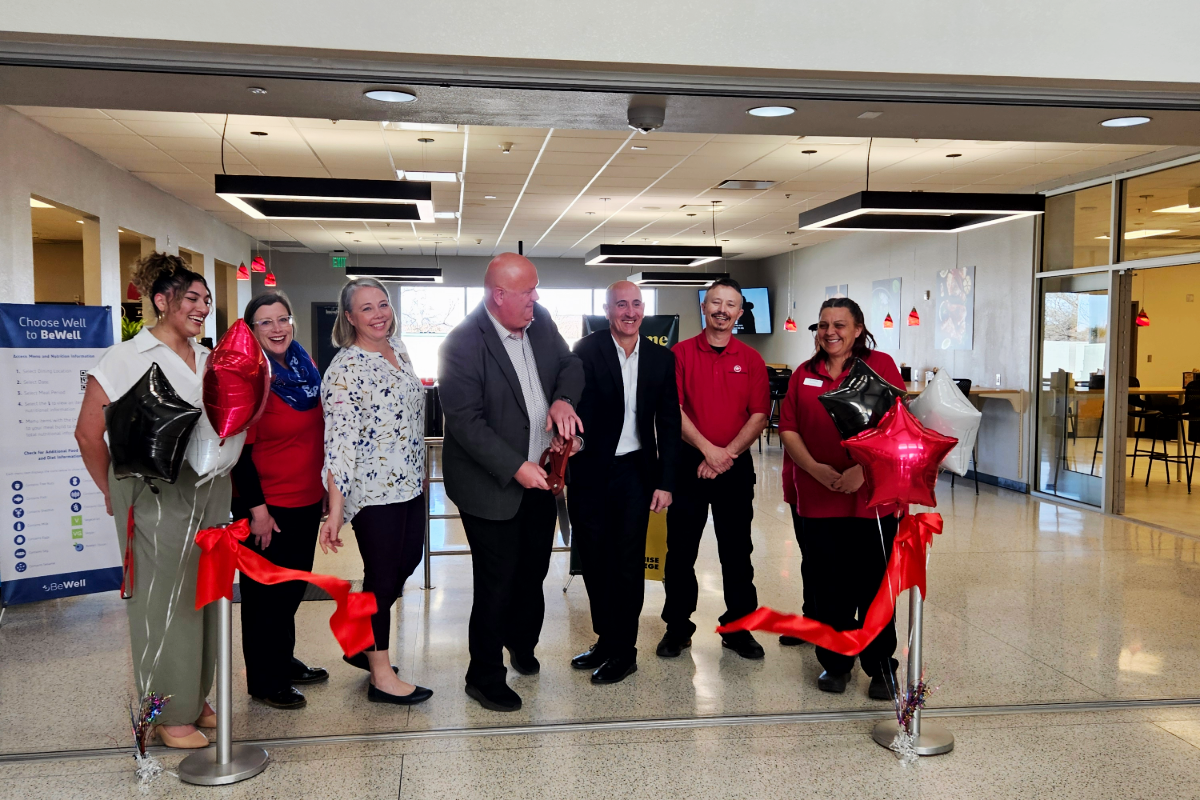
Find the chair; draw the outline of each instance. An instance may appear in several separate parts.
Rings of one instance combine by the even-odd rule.
[[[1100,413],[1099,413],[1097,434],[1095,438],[1093,457],[1089,472],[1090,476],[1095,474],[1095,467],[1099,449],[1099,445],[1103,435],[1104,421],[1104,406],[1103,396],[1100,399]],[[1089,391],[1104,391],[1106,387],[1105,375],[1101,374],[1094,374],[1089,376],[1088,387]]]
[[[1148,413],[1143,420],[1144,426],[1135,445],[1135,454],[1141,439],[1150,439],[1151,447],[1147,455],[1150,463],[1148,467],[1145,485],[1148,485],[1153,464],[1156,460],[1164,463],[1167,485],[1171,483],[1169,464],[1187,464],[1186,456],[1169,456],[1168,443],[1183,438],[1183,408],[1173,396],[1157,395],[1147,395],[1147,412],[1157,412],[1152,414]],[[1162,454],[1156,451],[1156,444],[1161,441],[1164,447]]]
[[[788,385],[792,376],[792,370],[788,368],[778,368],[767,366],[771,403],[766,430],[767,446],[770,446],[771,430],[778,430],[779,406],[786,396]],[[760,454],[762,450],[761,437],[759,443]]]
[[[975,494],[979,494],[978,472],[977,465],[977,439],[972,449],[971,464],[975,487]],[[972,379],[953,379],[956,386],[969,401],[972,384]],[[952,472],[951,477],[951,488],[954,487],[956,475]]]
[[[1128,416],[1136,420],[1134,449],[1132,458],[1130,478],[1134,477],[1136,470],[1136,461],[1139,454],[1147,452],[1140,447],[1140,441],[1145,421],[1149,417],[1156,416],[1158,412],[1149,408],[1147,396],[1131,394],[1128,399]],[[1134,376],[1129,376],[1129,388],[1140,388],[1140,380]]]
[[[1191,381],[1186,384],[1185,391],[1185,399],[1182,408],[1182,416],[1187,425],[1187,438],[1184,442],[1193,444],[1190,455],[1186,451],[1184,456],[1187,476],[1188,493],[1191,494],[1191,486],[1195,468],[1195,461],[1197,457],[1197,446],[1200,442],[1200,381]]]

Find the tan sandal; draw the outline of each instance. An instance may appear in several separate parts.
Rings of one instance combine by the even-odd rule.
[[[205,734],[198,730],[194,731],[187,736],[179,737],[174,736],[165,731],[162,726],[156,726],[156,730],[164,745],[169,748],[178,749],[201,749],[209,746],[209,741]]]

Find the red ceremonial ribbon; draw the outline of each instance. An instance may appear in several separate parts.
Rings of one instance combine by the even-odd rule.
[[[906,516],[900,520],[891,555],[883,581],[865,616],[862,629],[839,631],[826,624],[813,619],[792,614],[785,614],[763,607],[740,619],[718,628],[717,633],[725,634],[740,631],[762,630],[801,638],[823,648],[848,656],[856,655],[866,648],[892,619],[896,601],[900,593],[914,586],[920,590],[922,598],[926,597],[926,552],[934,534],[942,533],[943,521],[938,513],[921,513]]]
[[[293,580],[301,580],[319,586],[336,601],[336,609],[330,620],[330,627],[345,654],[351,656],[375,645],[370,620],[377,610],[376,596],[369,592],[351,592],[349,582],[331,576],[279,567],[241,544],[250,534],[249,520],[242,519],[226,527],[200,530],[195,537],[201,550],[195,608],[199,609],[220,598],[232,599],[232,587],[235,569],[263,584],[276,584]]]

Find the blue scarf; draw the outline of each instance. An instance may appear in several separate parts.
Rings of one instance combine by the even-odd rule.
[[[272,391],[276,394],[294,410],[303,412],[318,406],[321,381],[321,377],[312,359],[298,342],[293,340],[284,355],[285,366],[281,366],[278,361],[272,360]]]

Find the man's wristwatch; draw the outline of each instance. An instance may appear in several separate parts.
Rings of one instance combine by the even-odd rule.
[[[573,400],[566,396],[561,396],[555,399],[560,400],[566,402],[574,408],[575,404]]]

